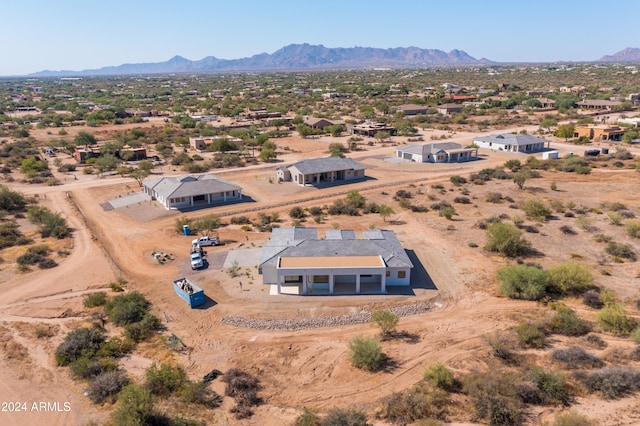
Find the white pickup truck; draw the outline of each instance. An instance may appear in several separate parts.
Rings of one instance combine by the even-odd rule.
[[[197,239],[192,240],[192,245],[198,245],[202,247],[207,246],[216,246],[220,244],[220,242],[219,237],[202,236]]]
[[[204,267],[204,262],[202,257],[200,253],[195,252],[190,254],[191,266],[192,270],[194,270],[199,269]]]

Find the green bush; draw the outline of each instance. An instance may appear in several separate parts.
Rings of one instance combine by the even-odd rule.
[[[632,332],[637,325],[637,323],[634,319],[627,316],[625,308],[622,305],[611,304],[606,306],[596,314],[596,321],[601,328],[605,331],[621,335],[627,335]]]
[[[630,337],[634,342],[640,344],[640,326],[638,326],[631,332]]]
[[[522,209],[525,213],[527,217],[532,220],[536,220],[542,222],[546,221],[551,215],[551,211],[545,204],[540,201],[536,199],[529,199],[522,205]]]
[[[295,206],[289,211],[289,216],[292,218],[296,219],[300,219],[305,217],[305,213],[303,209],[301,207]]]
[[[391,312],[384,310],[380,310],[372,313],[371,316],[371,320],[372,324],[377,325],[381,330],[381,336],[383,340],[386,339],[393,334],[397,325],[399,321],[399,317]]]
[[[107,401],[115,401],[117,394],[121,391],[123,387],[127,385],[130,381],[118,370],[114,371],[106,372],[95,377],[89,384],[87,392],[91,401],[97,404]]]
[[[640,238],[640,221],[630,221],[625,224],[625,229],[628,235],[634,238]]]
[[[105,309],[109,317],[109,319],[117,325],[125,325],[141,321],[144,317],[149,306],[149,302],[138,292],[132,292],[132,293],[117,296],[105,304]]]
[[[583,303],[588,306],[594,309],[600,309],[604,306],[604,302],[602,300],[600,293],[596,290],[587,290],[583,295]]]
[[[201,405],[210,409],[217,408],[223,399],[212,390],[204,382],[195,382],[187,381],[178,391],[180,398],[184,403]]]
[[[153,400],[150,391],[141,385],[133,384],[129,384],[122,389],[118,396],[118,400],[117,407],[110,417],[114,425],[142,425],[163,424],[158,421],[163,419],[154,406]]]
[[[87,295],[84,300],[83,303],[85,307],[90,308],[104,305],[106,302],[106,292],[100,291],[101,292],[92,293]]]
[[[167,364],[162,364],[158,367],[155,363],[146,369],[145,374],[145,386],[152,394],[160,396],[167,396],[179,390],[187,383],[188,379],[185,370],[180,366],[174,366]]]
[[[423,374],[423,379],[430,383],[432,385],[438,388],[442,389],[446,391],[450,391],[454,390],[456,383],[452,373],[446,367],[443,363],[437,362],[428,366],[425,370]]]
[[[107,358],[97,359],[82,356],[69,364],[69,369],[74,377],[89,380],[105,373],[117,370],[118,364],[116,360]]]
[[[548,274],[540,268],[523,265],[505,266],[498,271],[498,277],[500,281],[500,291],[503,295],[511,298],[529,300],[538,300],[544,297],[549,280]]]
[[[544,347],[545,343],[545,338],[546,336],[544,330],[540,327],[534,324],[526,322],[522,322],[513,329],[518,336],[523,347],[540,349]]]
[[[565,306],[561,305],[555,307],[556,311],[553,317],[548,322],[546,325],[551,332],[569,336],[583,336],[591,331],[591,325],[587,322],[581,319],[576,313],[576,312]]]
[[[358,368],[368,371],[377,371],[382,365],[385,358],[379,341],[374,338],[367,338],[360,336],[356,336],[349,344],[350,358],[352,365]]]
[[[467,183],[467,179],[461,176],[455,175],[453,176],[451,176],[450,179],[451,183],[455,185],[455,186],[459,186]]]
[[[348,408],[346,409],[336,408],[329,411],[324,419],[320,423],[321,426],[368,426],[366,413],[356,408]]]
[[[533,368],[531,371],[532,378],[540,391],[543,398],[543,402],[554,404],[568,405],[569,401],[569,394],[567,390],[566,380],[564,376],[560,373],[545,370],[537,368]]]
[[[315,410],[305,407],[304,407],[302,412],[296,419],[293,426],[320,426],[321,423],[319,415],[317,414]]]
[[[619,243],[615,242],[609,242],[605,250],[607,254],[619,258],[626,259],[634,261],[636,258],[636,254],[633,248],[630,244]]]
[[[63,366],[67,365],[81,357],[85,357],[89,358],[95,354],[99,349],[105,338],[104,334],[99,329],[79,328],[68,333],[61,344],[57,347],[55,354],[56,361],[58,365]]]
[[[515,257],[526,254],[530,249],[530,243],[522,237],[522,233],[516,226],[509,224],[498,222],[500,223],[494,223],[488,226],[486,231],[487,235],[487,241],[485,245],[485,250],[492,252],[496,252],[508,257]]]
[[[569,294],[582,293],[589,289],[593,288],[594,278],[586,265],[573,262],[567,262],[549,269],[548,272],[549,278],[550,290],[559,294]]]
[[[130,339],[136,342],[141,342],[154,334],[154,332],[160,328],[161,324],[160,320],[155,316],[147,312],[140,321],[127,324],[125,327],[125,335]]]
[[[472,397],[477,419],[485,419],[488,424],[503,426],[521,424],[523,417],[523,405],[518,396],[516,384],[518,382],[518,378],[515,374],[504,371],[492,371],[488,372],[467,374],[464,381],[463,392]]]

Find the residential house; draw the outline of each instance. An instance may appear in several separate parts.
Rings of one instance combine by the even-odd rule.
[[[603,141],[620,141],[626,130],[619,126],[615,126],[603,124],[588,124],[586,125],[579,125],[575,126],[574,135],[575,138],[585,137],[590,140]]]
[[[528,135],[506,133],[504,134],[497,134],[485,136],[479,136],[474,138],[474,144],[482,148],[488,148],[492,150],[515,152],[523,152],[527,153],[541,151],[550,147],[550,142],[547,140]]]
[[[348,126],[348,132],[351,134],[364,136],[373,137],[379,132],[385,132],[392,136],[396,135],[397,131],[396,129],[392,127],[382,123],[372,122],[363,122],[365,123],[354,125]]]
[[[242,139],[238,138],[223,136],[215,136],[213,137],[190,137],[189,140],[191,148],[201,151],[205,151],[208,147],[210,145],[216,140],[225,139],[229,141],[234,143],[237,147],[243,143]]]
[[[306,117],[303,123],[314,129],[318,129],[322,130],[326,127],[334,125],[343,125],[346,123],[342,120],[331,120],[324,118]]]
[[[242,199],[242,188],[235,184],[226,181],[212,174],[203,174],[199,175],[185,175],[174,177],[163,177],[145,180],[144,183],[144,192],[160,203],[167,209],[172,209],[186,207],[193,207],[227,203],[233,201],[238,201]]]
[[[93,158],[98,158],[100,155],[100,147],[97,145],[86,145],[82,146],[76,146],[74,152],[74,157],[78,163],[84,164],[88,159]]]
[[[349,158],[332,157],[320,158],[302,160],[289,166],[282,166],[277,169],[277,177],[278,181],[292,181],[301,186],[309,185],[313,186],[328,183],[341,183],[347,181],[361,179],[365,178],[365,167],[354,160]]]
[[[402,112],[406,116],[413,116],[423,114],[427,114],[428,107],[427,105],[407,104],[396,107],[396,112]]]
[[[450,115],[460,113],[463,111],[463,106],[459,104],[453,103],[444,103],[446,104],[438,105],[437,108],[437,112],[444,115]]]
[[[541,106],[540,108],[545,109],[554,109],[555,107],[556,101],[552,99],[546,98],[537,98],[536,100],[540,102]]]
[[[145,147],[133,147],[129,145],[124,145],[120,151],[119,155],[122,159],[126,159],[128,161],[136,161],[145,160],[147,157],[147,153]]]
[[[585,100],[577,102],[577,105],[579,108],[596,110],[611,111],[615,108],[621,106],[622,102],[617,101],[603,100]]]
[[[469,161],[473,158],[477,158],[478,152],[478,148],[466,148],[459,144],[451,142],[435,143],[407,145],[396,148],[396,157],[411,161],[423,163],[427,162],[434,163],[443,163],[462,162]]]
[[[356,238],[355,232],[347,230],[327,230],[324,241],[318,238],[317,229],[313,228],[293,227],[289,228],[273,228],[270,240],[263,248],[258,272],[263,275],[263,284],[270,285],[274,293],[310,295],[361,294],[386,294],[388,286],[409,286],[413,264],[393,231],[387,230],[368,230],[362,232],[362,238]]]
[[[635,117],[633,118],[621,118],[617,119],[618,123],[623,124],[630,125],[634,127],[640,127],[640,117]]]

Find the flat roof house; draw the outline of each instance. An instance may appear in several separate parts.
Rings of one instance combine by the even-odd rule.
[[[590,140],[607,141],[621,141],[626,130],[618,126],[589,124],[587,125],[579,125],[575,127],[574,134],[575,138],[585,137]]]
[[[185,207],[194,207],[225,203],[242,199],[241,191],[241,187],[232,183],[223,180],[212,174],[204,174],[200,175],[185,175],[174,177],[164,177],[153,179],[144,180],[144,192],[159,202],[167,209],[171,209]]]
[[[379,132],[387,132],[391,136],[396,135],[397,131],[394,127],[388,126],[384,123],[370,122],[365,122],[365,123],[348,126],[348,130],[349,134],[373,137]]]
[[[603,110],[610,111],[614,109],[614,107],[618,107],[622,105],[622,102],[617,101],[603,100],[585,100],[577,102],[577,106],[581,108],[586,109]]]
[[[438,105],[437,108],[437,112],[444,115],[448,115],[457,113],[461,113],[463,110],[463,106],[459,104],[453,103],[445,103],[447,104]]]
[[[304,123],[310,127],[316,129],[323,129],[326,127],[333,125],[343,125],[346,123],[342,120],[331,120],[324,118],[308,117],[304,119]]]
[[[292,227],[290,228],[274,228],[269,242],[263,247],[259,270],[263,277],[263,284],[272,286],[273,293],[280,293],[307,295],[360,294],[386,294],[386,286],[409,286],[411,270],[414,266],[393,231],[385,230],[371,230],[363,231],[362,238],[357,238],[353,230],[327,230],[324,241],[318,238],[317,229],[313,228]]]
[[[424,144],[406,145],[396,148],[396,157],[411,161],[423,163],[427,162],[434,163],[444,163],[461,162],[470,161],[473,157],[477,158],[478,152],[478,148],[466,148],[459,144],[450,142],[444,143],[434,143]]]
[[[277,171],[277,177],[278,181],[292,181],[301,186],[310,185],[314,186],[324,183],[337,183],[352,180],[361,179],[365,177],[365,167],[353,159],[336,157],[319,158],[303,160],[288,166],[279,167]]]
[[[479,136],[474,138],[474,143],[479,147],[484,148],[488,148],[492,150],[515,152],[523,152],[527,153],[541,151],[550,147],[550,142],[547,140],[528,135],[506,133],[504,134],[500,134],[484,136]]]
[[[423,114],[427,114],[428,106],[424,105],[410,104],[404,104],[396,107],[396,112],[402,112],[406,116],[411,116]]]

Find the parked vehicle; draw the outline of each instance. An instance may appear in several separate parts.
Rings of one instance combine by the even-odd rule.
[[[220,244],[220,241],[218,236],[214,237],[207,236],[203,236],[201,237],[192,241],[192,245],[198,245],[202,247],[207,246],[216,246]]]
[[[191,262],[191,266],[192,270],[200,269],[200,268],[204,267],[204,262],[203,258],[201,254],[197,252],[192,252],[190,256]]]
[[[204,293],[203,289],[196,285],[191,281],[184,277],[173,281],[174,291],[193,308],[205,303]]]

